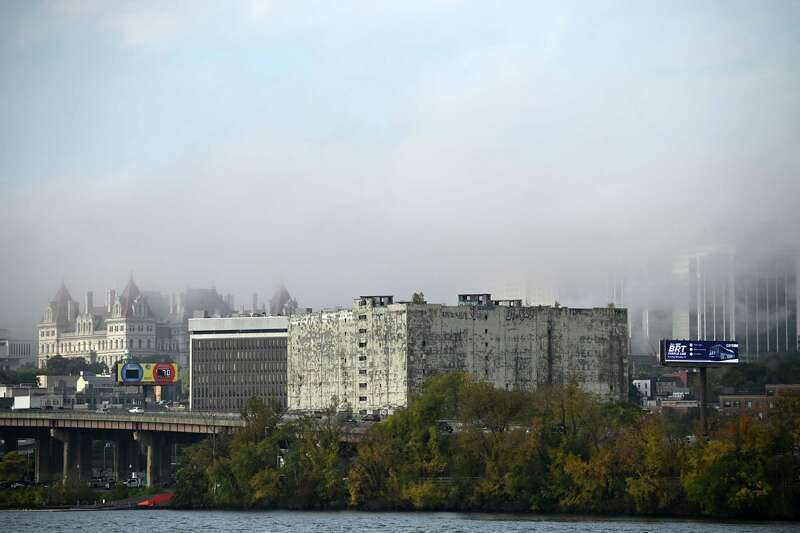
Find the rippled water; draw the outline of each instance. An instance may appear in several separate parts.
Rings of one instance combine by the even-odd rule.
[[[482,532],[574,532],[611,533],[647,532],[658,533],[730,533],[800,532],[800,524],[774,523],[724,523],[700,521],[578,518],[570,517],[503,516],[499,515],[436,513],[297,512],[282,511],[268,512],[197,511],[143,510],[139,511],[80,511],[66,512],[44,511],[0,511],[0,532],[29,532],[46,533],[79,531],[86,533],[193,531],[221,532],[236,531],[290,532],[295,533],[318,532],[398,532],[402,533],[433,532],[461,533]]]

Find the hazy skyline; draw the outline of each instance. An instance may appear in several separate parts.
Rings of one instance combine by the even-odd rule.
[[[797,247],[800,224],[800,2],[505,2],[501,4],[446,0],[410,2],[5,2],[0,5],[0,298],[0,326],[27,335],[63,279],[76,301],[89,289],[100,302],[107,287],[122,289],[132,271],[140,289],[168,292],[212,286],[246,304],[254,291],[263,302],[282,281],[303,307],[347,305],[355,294],[383,293],[405,298],[422,289],[430,301],[454,302],[457,293],[493,290],[511,280],[557,289],[567,305],[605,305],[606,279],[697,247],[722,243],[762,249]]]

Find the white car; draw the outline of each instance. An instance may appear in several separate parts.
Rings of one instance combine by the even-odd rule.
[[[141,407],[134,407],[130,409],[129,408],[128,412],[134,414],[142,414],[144,413],[144,409]]]

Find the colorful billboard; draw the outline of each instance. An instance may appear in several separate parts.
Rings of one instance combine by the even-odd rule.
[[[178,377],[178,369],[177,364],[165,362],[152,363],[122,362],[117,364],[117,383],[123,385],[166,385],[174,383]]]
[[[668,366],[721,366],[731,364],[739,363],[739,342],[718,340],[712,341],[688,340],[661,340],[661,364]]]

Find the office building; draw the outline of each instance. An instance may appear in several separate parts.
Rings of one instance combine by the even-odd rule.
[[[36,357],[32,349],[32,342],[28,340],[24,340],[14,339],[9,335],[9,331],[5,329],[0,329],[0,370],[16,370],[23,366],[30,366],[35,365]]]
[[[239,412],[250,397],[256,397],[279,412],[287,407],[287,317],[252,316],[250,317],[202,318],[189,319],[189,393],[190,409],[197,410]]]

